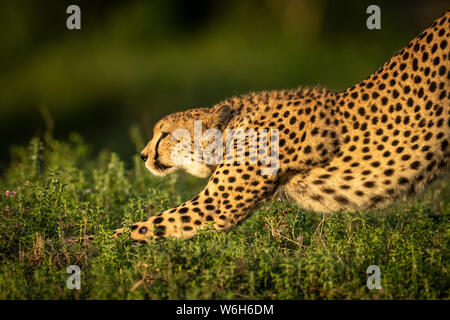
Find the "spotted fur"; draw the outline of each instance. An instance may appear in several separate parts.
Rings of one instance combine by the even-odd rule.
[[[245,219],[263,202],[280,190],[306,209],[321,212],[349,211],[388,206],[393,200],[417,193],[440,173],[448,168],[450,131],[450,57],[449,53],[450,29],[450,11],[448,11],[368,78],[339,93],[321,88],[300,88],[296,90],[261,92],[228,99],[210,108],[195,109],[167,116],[155,125],[153,138],[141,153],[147,167],[155,174],[164,175],[180,167],[197,176],[211,176],[207,186],[194,198],[145,221],[134,224],[131,229],[132,239],[146,243],[150,238],[175,237],[189,238],[210,222],[218,230],[228,230]],[[223,131],[229,128],[278,129],[280,169],[275,175],[261,175],[259,170],[262,164],[250,164],[251,153],[247,152],[245,164],[227,163],[226,159],[219,165],[206,165],[199,163],[186,167],[174,166],[170,158],[170,152],[175,142],[171,140],[170,133],[177,128],[188,128],[192,133],[194,120],[202,120],[206,128],[217,128]],[[115,235],[125,230],[120,228]]]

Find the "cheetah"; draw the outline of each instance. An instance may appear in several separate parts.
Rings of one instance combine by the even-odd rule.
[[[375,72],[359,83],[341,92],[336,92],[323,88],[300,88],[293,90],[268,91],[229,98],[209,108],[199,108],[168,115],[155,125],[152,138],[140,155],[147,169],[160,177],[180,168],[198,177],[211,176],[205,188],[192,199],[131,226],[131,239],[144,244],[154,238],[178,237],[187,239],[193,237],[198,230],[209,225],[220,231],[226,231],[244,221],[258,206],[281,191],[301,207],[313,211],[327,213],[386,207],[394,201],[417,193],[448,168],[450,131],[450,54],[449,50],[450,30],[450,9]],[[238,163],[227,160],[226,154],[217,164],[198,161],[174,163],[173,150],[179,142],[170,135],[177,129],[182,128],[193,134],[195,121],[201,121],[203,129],[216,129],[222,132],[230,128],[257,129],[278,129],[278,140],[264,138],[261,142],[267,146],[277,143],[279,166],[275,173],[265,175],[260,172],[265,165],[259,160],[255,162],[255,150],[249,151],[254,142],[251,135],[245,137],[245,160]],[[183,141],[187,156],[192,158],[197,151],[189,147],[189,141]],[[129,229],[122,228],[115,231],[115,236]]]

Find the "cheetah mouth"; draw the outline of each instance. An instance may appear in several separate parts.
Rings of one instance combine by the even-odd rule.
[[[163,164],[158,161],[155,161],[154,164],[155,168],[160,171],[163,172],[168,170],[172,168],[172,166],[168,166]]]
[[[170,173],[174,168],[173,166],[167,166],[157,162],[149,163],[148,161],[145,165],[145,166],[153,175],[158,176],[164,176]]]

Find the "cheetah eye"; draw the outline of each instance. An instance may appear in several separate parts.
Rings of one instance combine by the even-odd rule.
[[[160,138],[160,140],[162,140],[167,137],[170,133],[168,132],[162,132],[162,134]]]
[[[161,141],[165,139],[166,137],[170,135],[170,132],[162,132],[162,134],[160,138]],[[171,137],[171,141],[180,142],[180,139],[172,135]]]

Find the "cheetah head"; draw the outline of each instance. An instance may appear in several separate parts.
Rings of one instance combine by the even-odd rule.
[[[229,121],[231,114],[231,107],[227,105],[217,105],[210,108],[199,108],[171,114],[158,121],[153,129],[153,137],[148,143],[142,151],[140,156],[145,163],[146,168],[156,176],[163,176],[172,172],[178,169],[182,169],[191,174],[198,177],[206,177],[212,174],[218,164],[208,164],[200,158],[194,156],[194,148],[194,123],[201,124],[202,132],[209,129],[217,129],[223,132]],[[201,150],[205,145],[201,141]]]

